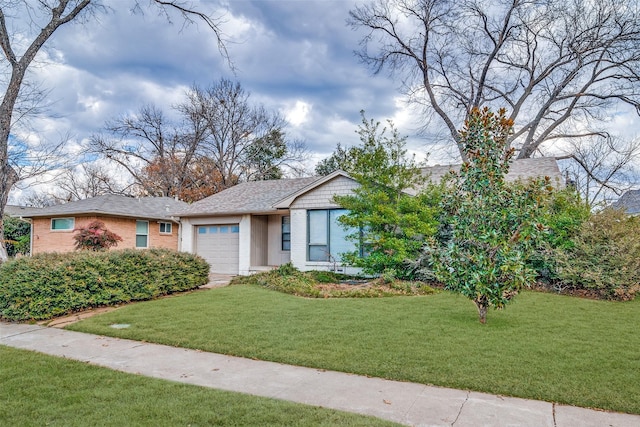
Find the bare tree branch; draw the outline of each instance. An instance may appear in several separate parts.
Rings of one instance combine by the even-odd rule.
[[[637,1],[621,3],[614,0],[511,0],[507,1],[453,0],[372,0],[366,4],[352,8],[348,22],[352,28],[366,31],[357,55],[374,73],[386,71],[403,84],[402,88],[411,100],[427,107],[427,112],[439,117],[463,156],[458,132],[473,107],[489,106],[494,109],[508,106],[516,126],[509,143],[519,150],[518,158],[532,157],[542,144],[553,145],[560,133],[576,136],[583,133],[586,117],[592,131],[599,132],[596,121],[611,107],[622,104],[630,105],[640,113],[640,7]]]

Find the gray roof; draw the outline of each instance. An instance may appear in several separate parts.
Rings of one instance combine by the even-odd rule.
[[[622,195],[617,201],[612,204],[612,207],[625,210],[626,213],[634,215],[636,214],[640,214],[640,190],[629,190]]]
[[[153,219],[169,219],[173,212],[184,208],[188,206],[187,204],[169,197],[152,197],[136,198],[111,194],[62,204],[44,208],[26,208],[21,214],[22,217],[46,217],[76,215],[98,215]]]
[[[520,180],[524,181],[531,178],[548,176],[554,184],[564,186],[562,175],[555,158],[551,157],[542,157],[540,158],[535,158],[514,160],[510,166],[509,172],[506,177],[507,182],[512,182]],[[451,170],[458,172],[461,165],[441,165],[423,168],[423,173],[430,176],[431,182],[439,182],[441,178]]]
[[[188,216],[253,213],[262,213],[275,212],[274,204],[292,194],[320,179],[319,177],[258,181],[253,181],[241,183],[194,203],[186,209],[176,212],[177,216]]]
[[[32,210],[37,208],[32,208],[28,207],[13,205],[6,205],[4,210],[4,214],[9,216],[16,217],[23,217],[25,212],[31,211]]]
[[[322,183],[326,177],[311,177],[305,178],[244,182],[194,203],[185,209],[174,212],[178,216],[182,217],[277,212],[276,204],[301,192],[313,188],[315,183]],[[547,176],[558,186],[563,186],[562,176],[555,158],[534,158],[514,161],[507,176],[508,181],[524,180],[536,177]],[[422,173],[430,175],[432,181],[437,181],[450,170],[459,170],[460,165],[449,165],[445,166],[436,166],[424,168]]]

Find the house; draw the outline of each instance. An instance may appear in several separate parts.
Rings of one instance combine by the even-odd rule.
[[[122,237],[123,241],[118,243],[118,248],[168,248],[177,250],[179,245],[180,222],[170,214],[186,207],[186,203],[167,197],[155,197],[135,198],[118,195],[105,195],[44,208],[25,208],[11,214],[29,220],[31,224],[31,254],[45,252],[66,252],[74,250],[74,230],[97,220],[103,222],[107,229]]]
[[[210,263],[212,272],[244,275],[271,268],[289,262],[301,270],[338,268],[342,271],[349,272],[349,267],[341,266],[339,262],[341,253],[355,249],[355,244],[345,238],[348,233],[337,223],[337,218],[346,212],[332,201],[333,195],[349,195],[358,184],[343,171],[337,171],[329,175],[320,177],[248,182],[242,183],[194,203],[187,208],[176,213],[182,224],[181,250],[201,255]],[[562,186],[562,176],[554,158],[514,160],[506,179],[510,181],[523,180],[540,176],[549,176],[558,186]],[[424,169],[423,173],[435,181],[451,170],[460,166],[436,166]]]
[[[15,205],[6,205],[4,210],[4,214],[8,216],[13,217],[20,218],[25,211],[31,211],[38,208],[33,208]]]
[[[632,215],[636,215],[640,214],[640,190],[629,190],[622,195],[618,200],[611,205],[613,208],[620,209],[624,210],[627,214]]]

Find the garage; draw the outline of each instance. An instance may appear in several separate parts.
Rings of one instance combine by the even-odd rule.
[[[239,224],[217,224],[213,225],[199,225],[195,227],[196,241],[196,253],[205,259],[211,266],[211,273],[234,274],[238,274],[239,270]]]

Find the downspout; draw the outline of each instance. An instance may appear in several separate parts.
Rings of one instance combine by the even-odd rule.
[[[179,217],[177,217],[171,216],[170,219],[177,224],[178,224],[178,246],[177,250],[180,252],[183,252],[182,237],[183,230],[182,229],[182,225]]]

